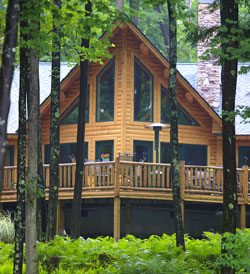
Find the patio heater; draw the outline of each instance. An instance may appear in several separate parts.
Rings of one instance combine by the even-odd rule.
[[[156,163],[159,163],[159,132],[164,129],[170,127],[166,125],[161,123],[154,123],[152,124],[148,125],[150,126],[145,126],[145,128],[149,128],[154,130],[155,134],[154,143],[154,149],[156,153]]]

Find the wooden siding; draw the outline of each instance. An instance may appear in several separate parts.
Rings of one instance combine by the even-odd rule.
[[[110,49],[110,53],[115,57],[115,74],[114,121],[110,122],[96,122],[96,78],[98,74],[110,60],[105,60],[103,65],[91,63],[89,70],[89,96],[90,100],[89,105],[89,121],[86,125],[86,142],[88,142],[88,155],[89,160],[95,160],[95,145],[96,141],[105,140],[114,140],[114,157],[117,157],[119,153],[133,153],[133,140],[154,141],[154,131],[144,128],[151,123],[134,121],[134,57],[138,58],[143,65],[150,71],[154,78],[154,114],[153,112],[154,122],[160,122],[161,118],[161,86],[167,87],[168,83],[168,64],[166,60],[162,58],[140,33],[132,25],[126,24],[121,28],[117,27],[113,33],[112,41],[115,45],[115,48]],[[182,107],[199,123],[199,126],[179,126],[179,143],[186,144],[195,144],[206,145],[208,149],[208,157],[207,161],[208,165],[222,165],[221,138],[218,134],[221,128],[216,115],[212,115],[210,110],[202,100],[182,78],[178,75],[177,80],[177,98]],[[78,67],[73,70],[65,80],[61,83],[61,99],[60,112],[63,113],[76,100],[79,95],[79,76],[80,72]],[[42,142],[44,151],[44,144],[49,144],[50,112],[49,98],[42,105],[41,109],[42,113]],[[75,143],[77,134],[77,125],[61,125],[60,130],[60,143]],[[169,142],[170,138],[169,129],[160,132],[160,142]],[[250,139],[245,140],[243,136],[239,144],[250,145]],[[17,146],[16,141],[12,139],[10,143],[15,143],[15,153],[17,152]],[[17,156],[15,154],[15,163],[16,163]]]

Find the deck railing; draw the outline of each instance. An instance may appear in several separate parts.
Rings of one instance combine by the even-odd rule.
[[[121,161],[120,160],[107,162],[91,162],[85,163],[83,173],[84,177],[83,184],[83,190],[92,190],[113,189],[125,190],[167,191],[171,191],[170,172],[170,164],[165,164],[147,163],[127,161]],[[183,195],[189,194],[222,195],[223,191],[223,168],[214,166],[204,166],[184,165],[184,162],[181,162],[180,177],[180,186]],[[73,189],[75,182],[75,175],[76,163],[60,164],[59,169],[60,189]],[[246,165],[242,168],[237,168],[238,195],[246,200],[250,192],[250,170]],[[15,190],[17,179],[17,166],[4,167],[4,174],[3,191]],[[49,189],[50,169],[49,165],[44,165],[44,178],[46,189]]]
[[[147,189],[151,190],[155,189],[156,190],[162,190],[171,189],[170,178],[170,165],[168,164],[144,163],[140,162],[136,162],[120,161],[120,176],[121,180],[120,185],[121,189],[138,189],[143,190]]]

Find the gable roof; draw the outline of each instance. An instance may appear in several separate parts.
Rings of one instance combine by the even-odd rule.
[[[221,126],[221,121],[220,117],[216,112],[202,97],[195,88],[196,87],[196,83],[195,79],[197,68],[196,64],[178,64],[177,69],[179,70],[177,74],[177,78],[185,88],[189,90],[194,97],[213,119]],[[19,83],[19,71],[20,70],[16,69],[14,75],[11,90],[11,105],[8,122],[8,133],[13,133],[17,131],[18,125],[18,105]],[[51,82],[50,78],[51,74],[51,64],[47,62],[44,62],[39,64],[40,88],[40,102],[43,106],[49,103],[50,88]],[[144,41],[151,51],[162,63],[165,67],[169,67],[169,62],[162,54],[149,40],[136,26],[130,23],[125,23],[126,27],[128,27],[140,40]],[[238,79],[239,88],[237,87],[237,95],[239,91],[240,96],[235,97],[240,98],[240,102],[246,102],[244,91],[246,90],[246,83],[249,87],[250,83],[250,79],[246,80],[244,75],[240,75]],[[61,63],[61,79],[65,83],[70,76],[75,70],[66,63]],[[250,135],[250,129],[248,130],[246,126],[237,122],[236,127],[236,132],[241,135],[248,134]],[[119,28],[119,23],[116,23],[113,32]]]
[[[14,72],[12,84],[11,89],[11,102],[8,120],[7,130],[8,134],[14,133],[17,131],[18,127],[18,111],[19,89],[19,67],[17,67]],[[40,62],[39,65],[39,70],[40,92],[40,104],[50,95],[51,87],[51,63],[49,62]],[[67,76],[69,72],[72,68],[72,66],[70,66],[66,63],[61,63],[61,80]]]
[[[236,98],[235,103],[236,107],[241,106],[245,106],[250,107],[250,71],[246,74],[239,74],[237,80]],[[197,75],[197,64],[195,63],[187,63],[183,64],[178,64],[178,68],[179,70],[193,86],[194,88],[196,87]],[[239,135],[250,135],[250,119],[247,119],[245,122],[241,117],[237,116],[235,126],[236,124],[236,134]],[[221,114],[222,107],[220,103],[220,107],[215,110],[220,114]],[[239,64],[239,70],[242,65],[243,64]]]

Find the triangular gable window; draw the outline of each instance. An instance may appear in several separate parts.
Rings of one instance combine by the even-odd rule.
[[[165,88],[161,87],[161,122],[164,123],[170,123],[170,96],[168,92]],[[177,103],[178,119],[178,124],[181,125],[186,125],[197,126],[199,125],[197,121],[190,116],[180,105],[181,104]]]
[[[65,111],[65,112],[63,115],[64,118],[61,120],[61,124],[63,125],[72,124],[77,124],[78,122],[78,104],[80,103],[76,103],[76,101]],[[88,90],[86,98],[85,118],[85,123],[88,123],[89,121],[89,87]],[[78,101],[79,101],[79,97],[77,100]]]

